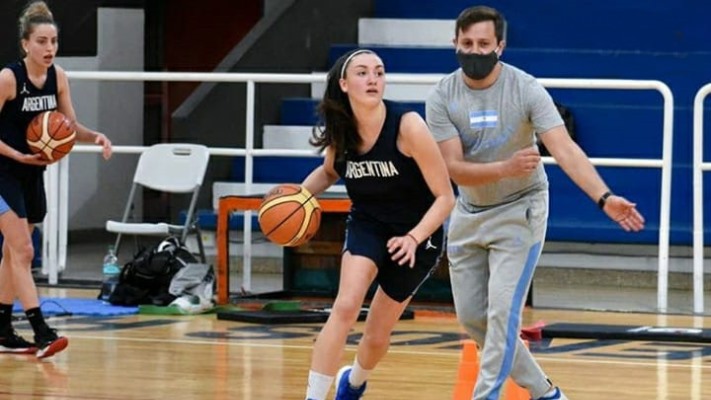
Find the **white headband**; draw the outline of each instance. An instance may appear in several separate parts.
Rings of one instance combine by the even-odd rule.
[[[365,53],[373,53],[373,51],[366,49],[362,49],[355,51],[348,56],[344,62],[341,68],[340,73],[340,79],[344,79],[345,73],[346,68],[355,56]]]

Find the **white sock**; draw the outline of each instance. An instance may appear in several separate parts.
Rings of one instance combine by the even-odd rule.
[[[306,400],[325,400],[331,385],[332,385],[335,377],[333,376],[329,376],[318,373],[310,369],[309,373],[307,391],[306,396]]]
[[[349,377],[349,383],[352,387],[357,388],[361,387],[368,377],[372,370],[366,370],[358,363],[357,358],[354,361]]]

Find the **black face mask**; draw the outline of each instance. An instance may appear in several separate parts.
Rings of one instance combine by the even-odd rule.
[[[488,54],[464,53],[457,51],[456,53],[457,59],[465,75],[474,80],[480,80],[486,78],[492,71],[498,62],[499,60],[498,55],[495,50]]]

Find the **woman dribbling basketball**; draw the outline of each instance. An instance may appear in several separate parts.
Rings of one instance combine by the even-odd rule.
[[[70,95],[67,77],[63,69],[53,63],[58,47],[58,28],[48,7],[42,0],[29,3],[19,19],[20,43],[24,58],[0,70],[0,231],[4,238],[0,268],[0,352],[33,353],[39,358],[45,358],[65,349],[69,341],[47,325],[39,307],[39,302],[31,271],[31,264],[34,253],[31,237],[34,224],[42,222],[46,213],[46,201],[43,179],[43,169],[50,161],[43,161],[39,154],[32,155],[27,145],[25,132],[28,124],[39,113],[50,110],[58,110],[68,118],[76,131],[77,141],[95,143],[103,147],[103,157],[109,159],[112,151],[110,140],[103,134],[90,130],[77,122]],[[34,344],[17,335],[11,324],[12,309],[15,298],[19,298],[34,332]]]
[[[401,104],[383,100],[385,76],[383,61],[371,50],[360,49],[342,56],[329,71],[326,91],[320,109],[326,128],[315,137],[314,144],[327,150],[323,165],[315,169],[302,184],[316,196],[342,177],[353,205],[347,221],[347,233],[342,257],[339,289],[329,318],[318,336],[314,346],[306,398],[314,400],[324,400],[338,368],[349,331],[356,321],[366,294],[372,282],[377,281],[378,288],[371,303],[364,330],[353,365],[342,368],[336,380],[336,400],[359,399],[365,390],[367,377],[388,350],[391,332],[413,295],[435,267],[443,249],[443,223],[454,206],[454,196],[445,164],[423,119],[416,113],[405,109]]]

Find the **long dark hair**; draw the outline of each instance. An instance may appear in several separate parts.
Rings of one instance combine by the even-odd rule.
[[[372,51],[365,49],[355,49],[344,54],[337,60],[328,72],[326,89],[322,99],[317,108],[321,121],[320,125],[314,128],[310,143],[322,150],[329,146],[333,146],[335,150],[336,160],[343,160],[346,152],[355,150],[361,141],[357,128],[350,102],[346,93],[341,90],[339,80],[346,77],[346,69],[353,57],[360,54],[376,54]]]

